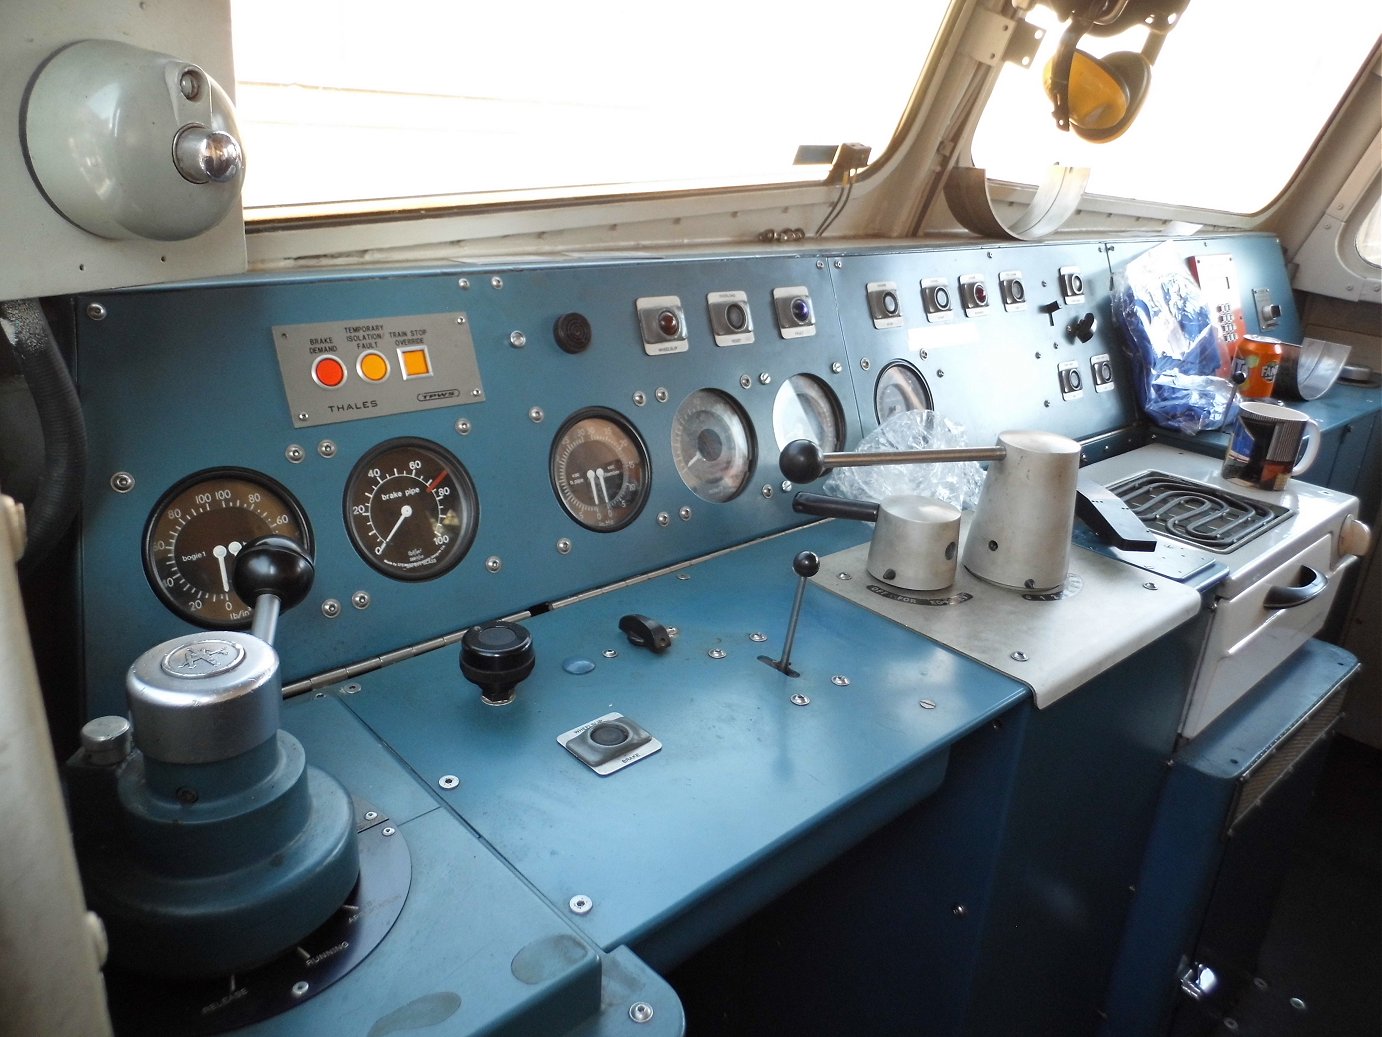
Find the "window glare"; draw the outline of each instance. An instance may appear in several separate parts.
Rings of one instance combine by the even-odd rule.
[[[1259,212],[1287,185],[1382,30],[1382,7],[1373,0],[1313,0],[1310,18],[1296,19],[1274,6],[1195,0],[1169,34],[1153,67],[1148,98],[1131,128],[1115,141],[1097,145],[1056,129],[1042,84],[1042,70],[1059,42],[1061,28],[1048,8],[1037,5],[1028,18],[1048,31],[1032,67],[1006,66],[975,132],[972,147],[973,162],[995,179],[1035,185],[1050,164],[1086,166],[1091,170],[1088,193],[1241,213]],[[1141,51],[1147,32],[1139,27],[1115,37],[1084,36],[1080,47],[1098,57],[1119,50]],[[1222,175],[1225,164],[1234,170],[1231,176]]]
[[[896,4],[886,19],[854,17],[837,3],[805,0],[783,5],[704,0],[692,6],[630,5],[601,0],[580,4],[461,4],[451,0],[292,0],[232,0],[237,112],[249,159],[244,195],[247,208],[499,191],[566,190],[594,185],[718,185],[820,180],[824,167],[792,165],[798,145],[862,142],[878,157],[891,138],[946,10],[944,3]]]
[[[1355,240],[1355,246],[1361,258],[1374,267],[1382,266],[1382,223],[1379,219],[1380,209],[1382,209],[1382,198],[1372,204],[1372,208],[1359,227]]]

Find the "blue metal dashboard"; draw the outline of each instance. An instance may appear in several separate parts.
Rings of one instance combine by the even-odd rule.
[[[1128,367],[1107,312],[1112,266],[1153,243],[870,247],[827,253],[562,259],[406,269],[292,272],[81,298],[76,306],[75,369],[92,442],[78,553],[85,714],[124,713],[123,672],[144,648],[194,628],[155,594],[144,539],[170,489],[195,473],[232,469],[261,477],[296,501],[311,532],[317,579],[306,601],[282,616],[277,641],[290,696],[284,723],[353,794],[385,805],[426,862],[416,898],[362,972],[250,1033],[332,1032],[367,1003],[380,1020],[487,954],[495,960],[459,983],[511,985],[506,959],[555,932],[574,935],[568,1002],[521,989],[490,1015],[457,1011],[446,1032],[626,1032],[627,1004],[611,1010],[612,988],[676,1000],[630,949],[664,972],[891,825],[910,824],[921,804],[970,817],[930,862],[937,875],[988,875],[968,907],[977,922],[934,982],[976,982],[1009,951],[979,951],[1007,926],[1000,909],[1053,853],[1051,834],[1066,831],[1113,875],[1133,875],[1191,661],[1152,646],[1040,717],[1025,685],[818,588],[807,588],[791,679],[758,659],[780,652],[795,585],[791,559],[804,548],[826,556],[867,539],[865,527],[798,516],[777,463],[784,386],[828,401],[843,449],[880,423],[878,377],[904,363],[940,413],[964,423],[977,446],[1012,427],[1042,428],[1080,439],[1088,460],[1132,446],[1139,432]],[[454,567],[432,579],[397,579],[369,562],[349,533],[351,471],[378,446],[402,439],[433,444],[457,459],[474,487],[475,535]],[[311,346],[283,360],[275,332],[307,326],[400,328],[444,314],[463,324],[478,380],[440,406],[424,378],[398,395],[403,359],[384,350],[396,412],[377,414],[355,353],[340,391],[310,382]],[[619,415],[645,447],[644,502],[620,529],[602,533],[573,519],[553,482],[555,441],[566,420],[591,408]],[[751,452],[742,490],[726,501],[698,496],[673,459],[680,406],[702,389],[730,401],[747,422]],[[460,673],[455,642],[473,623],[517,616],[532,632],[538,663],[510,706],[490,707]],[[615,710],[639,722],[663,747],[626,770],[600,778],[557,744],[557,735]],[[1042,797],[1072,795],[1058,761],[1094,740],[1100,816],[1127,825],[1127,845],[1110,846],[1070,819],[1040,823]],[[1291,299],[1274,240],[1252,237],[1183,241],[1186,254],[1232,251],[1246,281]],[[629,644],[617,623],[635,612],[676,629],[669,651],[657,655]],[[715,302],[731,292],[752,313],[752,340],[719,346]],[[333,421],[305,423],[297,401],[316,392],[354,404]],[[589,347],[568,352],[552,331],[571,312],[588,319]],[[810,297],[810,332],[784,323],[776,292]],[[445,886],[484,875],[486,905],[458,908]],[[678,317],[650,341],[639,300]],[[676,1032],[680,1011],[670,1007],[637,1033]],[[429,361],[444,371],[453,339],[435,336]],[[962,789],[947,776],[956,750],[966,762]],[[410,971],[404,960],[419,963],[397,998],[382,989]],[[1091,313],[1100,323],[1086,340],[1074,326]],[[1143,686],[1132,706],[1125,686],[1134,672]],[[878,312],[889,285],[899,312]],[[1116,919],[1095,942],[1115,947]]]

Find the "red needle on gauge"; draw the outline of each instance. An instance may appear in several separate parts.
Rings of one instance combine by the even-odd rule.
[[[431,493],[443,482],[447,474],[446,470],[441,470],[437,475],[426,487],[427,492]]]

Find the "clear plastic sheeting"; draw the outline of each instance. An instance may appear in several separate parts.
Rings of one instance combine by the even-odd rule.
[[[1114,277],[1113,314],[1123,333],[1124,345],[1131,358],[1139,401],[1146,415],[1159,426],[1190,434],[1225,426],[1237,412],[1236,388],[1220,374],[1228,366],[1214,329],[1212,314],[1184,261],[1167,245],[1161,245],[1135,259]]]
[[[846,467],[833,470],[822,485],[823,492],[840,497],[878,502],[889,496],[907,494],[937,498],[961,509],[972,509],[978,498],[986,472],[975,461]],[[864,438],[857,447],[859,453],[968,447],[964,427],[931,410],[912,410],[897,413]]]

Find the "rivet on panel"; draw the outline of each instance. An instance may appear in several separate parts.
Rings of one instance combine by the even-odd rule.
[[[300,463],[305,459],[305,452],[301,446],[296,444],[290,444],[285,450],[285,456],[290,462],[295,464]]]
[[[722,660],[727,657],[727,653],[724,649],[718,648],[712,648],[707,653],[708,657],[714,660]]]
[[[577,915],[583,915],[587,914],[592,910],[594,905],[593,901],[589,896],[583,895],[576,895],[571,898],[568,905],[570,910]]]
[[[368,608],[371,602],[371,598],[368,592],[362,590],[355,592],[352,596],[352,605],[358,610],[363,610]]]
[[[448,774],[443,776],[437,781],[440,788],[447,790],[451,790],[457,788],[460,784],[459,778],[454,775]]]
[[[804,694],[798,693],[794,693],[789,700],[792,704],[799,706],[805,706],[810,704],[810,698]]]
[[[471,422],[467,419],[459,419],[455,422],[454,429],[457,434],[464,436],[469,434],[472,428]]]
[[[654,1009],[648,1003],[639,1001],[630,1006],[629,1013],[629,1017],[636,1023],[642,1024],[651,1021],[654,1015]]]
[[[831,677],[831,681],[835,686],[846,687],[850,685],[850,679],[844,675],[835,675]]]
[[[123,471],[115,472],[111,477],[110,482],[112,489],[119,493],[128,493],[135,487],[135,481],[133,477],[130,473]]]
[[[335,442],[328,439],[320,442],[317,447],[317,451],[322,458],[330,458],[334,457],[337,451]]]
[[[925,710],[934,710],[936,707],[935,701],[928,699],[924,699],[919,702],[920,707]]]
[[[659,387],[655,389],[654,396],[659,403],[666,403],[669,399],[669,391],[665,388]]]
[[[513,348],[520,349],[526,347],[526,336],[522,331],[516,330],[509,335],[509,343]]]
[[[321,612],[326,618],[331,619],[337,618],[341,612],[341,605],[339,601],[333,598],[324,600],[321,606]]]
[[[497,290],[502,289],[504,285],[502,278],[498,276],[493,276],[490,281],[491,287]]]
[[[488,572],[493,573],[497,573],[501,571],[503,566],[502,560],[497,556],[491,556],[485,560],[485,567]]]

